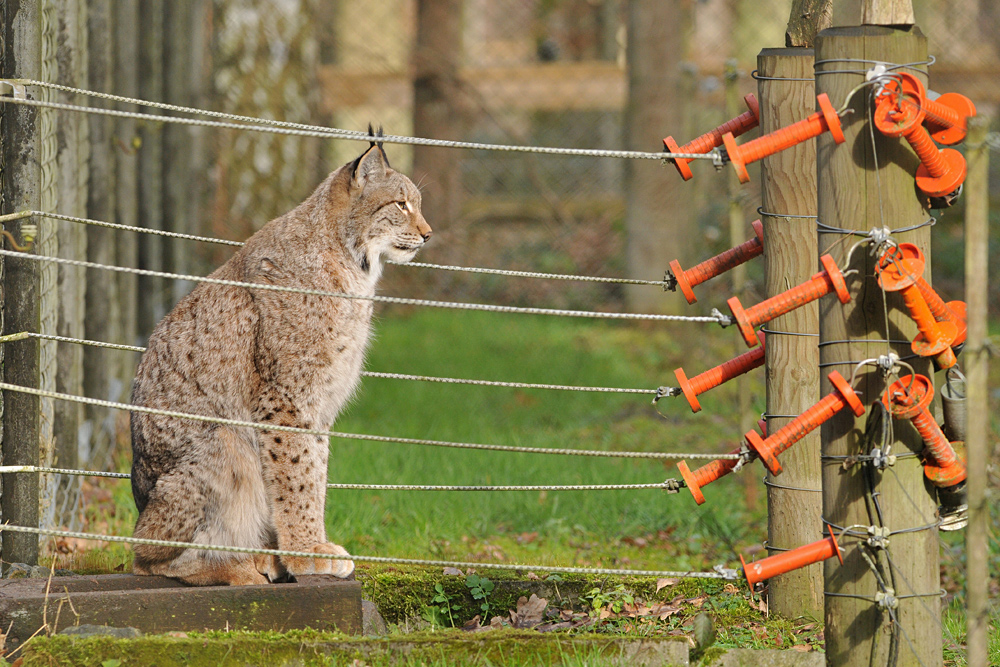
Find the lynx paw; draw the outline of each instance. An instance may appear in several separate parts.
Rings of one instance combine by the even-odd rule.
[[[333,559],[298,557],[286,557],[282,559],[288,572],[293,575],[330,574],[340,578],[347,578],[354,572],[354,562],[346,559]],[[341,556],[349,556],[348,552],[340,545],[327,542],[314,545],[309,551],[320,554],[327,554]]]

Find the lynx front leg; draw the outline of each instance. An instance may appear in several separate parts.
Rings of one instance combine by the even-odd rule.
[[[348,556],[347,551],[339,545],[327,542],[324,521],[328,454],[328,443],[326,439],[302,434],[263,432],[261,437],[263,469],[279,549],[342,556]],[[347,559],[296,557],[282,557],[282,563],[291,575],[330,574],[343,578],[350,576],[354,569],[354,563]]]

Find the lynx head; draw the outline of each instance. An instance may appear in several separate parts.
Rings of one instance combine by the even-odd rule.
[[[343,169],[349,172],[350,222],[353,231],[352,248],[365,272],[378,265],[380,258],[399,262],[409,262],[431,235],[432,230],[421,214],[421,192],[407,176],[391,168],[381,142],[373,142],[366,152]],[[380,127],[378,137],[383,133]],[[368,133],[373,134],[371,126]]]

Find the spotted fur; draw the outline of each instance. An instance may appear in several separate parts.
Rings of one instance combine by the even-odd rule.
[[[370,331],[372,302],[201,283],[156,326],[138,368],[132,398],[134,405],[247,421],[322,430],[329,429],[358,384]],[[324,522],[329,448],[325,437],[233,427],[138,413],[132,413],[132,488],[139,514],[134,536],[186,542],[348,555],[342,547],[327,541]],[[301,206],[263,226],[212,278],[372,296],[385,260],[408,262],[432,234],[420,211],[421,194],[408,177],[390,168],[382,147],[374,143],[361,157],[332,173]],[[300,574],[331,573],[344,578],[354,572],[351,560],[255,557],[209,551],[136,545],[134,571],[138,574],[161,574],[199,585],[264,583]]]

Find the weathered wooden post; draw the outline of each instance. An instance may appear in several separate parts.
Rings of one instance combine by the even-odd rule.
[[[966,579],[967,613],[967,658],[969,667],[986,667],[988,663],[987,646],[989,622],[988,589],[980,583],[988,580],[988,555],[989,509],[986,496],[989,426],[988,374],[989,352],[986,346],[988,305],[989,175],[989,146],[985,142],[990,118],[971,119],[967,141],[968,174],[965,185],[965,271],[968,323],[965,356],[967,384],[967,411],[966,442],[968,466],[967,484],[969,521],[966,531],[967,574]]]
[[[56,184],[58,213],[75,216],[86,216],[88,200],[89,163],[91,119],[80,113],[57,113],[55,117],[57,124]],[[78,88],[88,88],[88,6],[86,0],[54,0],[57,24],[57,83]],[[57,268],[57,289],[54,293],[58,301],[57,334],[78,339],[84,337],[86,270],[81,267],[62,265]],[[79,468],[78,443],[84,412],[82,404],[66,401],[54,401],[53,445],[46,463],[68,468]],[[81,478],[43,475],[43,526],[67,525],[78,501]],[[84,349],[78,344],[61,342],[56,344],[55,389],[63,394],[82,395],[84,382]],[[39,224],[56,230],[60,257],[76,260],[87,260],[87,228],[78,223],[42,219]],[[60,92],[56,100],[66,103],[76,102],[75,96]]]
[[[1,106],[0,136],[3,164],[2,174],[3,214],[39,209],[41,186],[40,160],[41,144],[38,128],[38,110],[34,107],[6,105]],[[40,11],[39,2],[21,2],[16,10],[5,4],[3,15],[3,78],[41,78]],[[3,334],[40,330],[40,309],[41,267],[38,262],[6,257],[3,263]],[[38,465],[41,424],[40,398],[6,390],[3,394],[3,419],[2,462],[6,465]],[[39,519],[39,476],[24,474],[7,474],[2,476],[3,493],[0,499],[0,513],[4,522],[27,526],[37,526]],[[28,339],[12,344],[2,344],[4,381],[16,385],[39,386],[40,345],[37,340]],[[38,539],[35,535],[3,532],[0,555],[4,562],[38,563]],[[22,220],[4,223],[4,227],[23,243],[22,228],[26,221]]]
[[[761,160],[762,223],[764,228],[765,297],[771,297],[807,280],[817,269],[815,142],[808,141]],[[819,303],[812,302],[772,321],[766,327],[766,374],[768,433],[775,432],[819,400]],[[768,547],[779,550],[790,549],[813,542],[823,536],[819,431],[814,431],[785,453],[784,471],[779,477],[767,473],[768,497]],[[811,115],[816,108],[813,74],[813,49],[809,48],[764,49],[758,56],[758,86],[762,134],[771,132]],[[770,609],[784,616],[821,616],[823,605],[822,565],[818,563],[770,579],[768,601]]]
[[[846,457],[872,454],[862,446],[864,425],[846,410],[822,426],[823,474],[823,517],[837,529],[851,526],[884,527],[890,531],[886,548],[866,547],[864,537],[846,540],[844,564],[827,561],[824,568],[827,665],[886,664],[890,651],[898,651],[898,665],[940,666],[942,637],[937,596],[939,589],[936,500],[917,457],[900,455],[923,450],[924,443],[908,421],[895,422],[893,450],[899,457],[884,470],[869,470],[870,460],[852,464]],[[846,143],[837,146],[829,135],[820,136],[817,145],[818,216],[823,225],[866,233],[876,227],[900,228],[923,223],[930,218],[914,188],[914,175],[919,162],[907,142],[884,136],[869,125],[870,88],[862,88],[851,100],[852,114],[843,118]],[[852,299],[846,306],[831,299],[820,302],[820,359],[823,372],[837,370],[848,375],[858,362],[894,351],[913,365],[918,374],[932,375],[929,361],[911,357],[910,342],[918,331],[897,294],[883,294],[874,275],[874,259],[860,250],[846,269],[859,271],[848,281]],[[839,108],[876,62],[911,65],[905,70],[913,73],[926,71],[927,54],[926,39],[913,24],[908,2],[893,2],[897,12],[877,19],[884,24],[840,27],[822,31],[816,41],[816,88]],[[855,385],[869,405],[887,389],[881,371],[870,366],[860,370]],[[831,231],[819,235],[819,252],[832,252],[841,264],[858,238]],[[892,234],[896,241],[915,243],[930,257],[930,227]],[[869,472],[878,495],[877,508],[867,481]],[[820,391],[830,391],[830,384],[824,378]],[[880,571],[869,565],[864,549]],[[861,20],[876,15],[866,10]],[[867,528],[853,528],[864,536]]]

